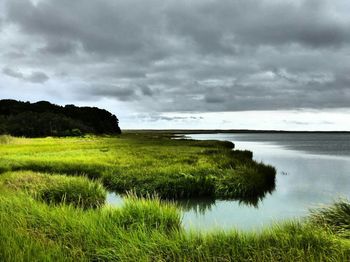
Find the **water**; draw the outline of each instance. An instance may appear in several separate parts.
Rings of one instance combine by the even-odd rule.
[[[183,201],[179,203],[183,208],[183,226],[188,229],[210,230],[215,228],[226,229],[236,228],[246,230],[257,230],[274,222],[307,216],[309,208],[316,207],[322,204],[330,203],[340,197],[350,198],[350,134],[292,134],[288,133],[282,134],[262,133],[264,134],[202,134],[190,135],[194,139],[208,139],[227,140],[235,143],[235,148],[251,150],[254,154],[254,159],[277,167],[276,190],[259,202],[257,207],[234,201],[214,201],[210,200],[192,201]],[[116,205],[122,203],[122,199],[115,195],[109,195],[109,202],[116,201]]]

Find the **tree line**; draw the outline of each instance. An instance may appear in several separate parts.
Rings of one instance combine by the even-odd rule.
[[[78,107],[74,105],[59,106],[46,101],[42,101],[34,103],[11,100],[0,100],[0,134],[7,134],[15,136],[35,137],[54,136],[80,136],[88,133],[93,134],[120,134],[119,121],[117,117],[106,110],[93,107]]]

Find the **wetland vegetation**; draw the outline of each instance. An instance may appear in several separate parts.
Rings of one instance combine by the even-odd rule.
[[[275,187],[275,169],[270,166],[255,162],[252,158],[252,153],[248,151],[231,151],[234,146],[232,142],[183,140],[173,139],[171,134],[135,133],[129,133],[118,137],[114,136],[92,136],[72,138],[40,138],[32,139],[4,137],[0,152],[0,167],[3,172],[8,171],[29,170],[37,172],[58,173],[62,174],[87,176],[91,179],[99,179],[108,190],[124,193],[131,191],[141,196],[155,194],[161,198],[174,199],[194,197],[207,197],[229,199],[251,199],[263,196]]]
[[[196,197],[207,197],[215,199],[236,199],[247,200],[262,197],[273,190],[275,183],[275,168],[254,161],[250,151],[232,151],[233,144],[229,142],[174,139],[171,133],[134,133],[117,136],[95,136],[60,138],[18,138],[7,136],[0,137],[0,257],[7,261],[150,261],[340,261],[350,260],[349,224],[350,214],[350,204],[345,200],[311,212],[309,217],[274,225],[259,232],[245,232],[236,230],[204,232],[184,230],[181,224],[181,211],[175,204],[164,199],[186,199]],[[107,189],[128,195],[121,207],[114,207],[104,204]]]

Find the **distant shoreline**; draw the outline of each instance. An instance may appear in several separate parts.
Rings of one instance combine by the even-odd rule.
[[[302,133],[313,134],[350,134],[350,131],[313,131],[315,130],[307,131],[299,131],[277,130],[261,130],[239,129],[230,129],[226,130],[220,129],[207,129],[209,130],[201,129],[123,129],[123,132],[131,132],[129,133],[138,132],[154,132],[165,133],[188,134],[204,134],[227,133],[299,133],[304,134]]]

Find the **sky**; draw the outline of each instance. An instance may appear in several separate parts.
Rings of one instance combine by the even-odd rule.
[[[206,129],[267,129],[290,130],[350,130],[350,1],[346,0],[149,0],[92,0],[0,0],[0,99],[14,99],[33,102],[45,100],[61,105],[72,104],[83,106],[95,106],[106,109],[117,115],[122,129],[167,129],[171,128]]]

